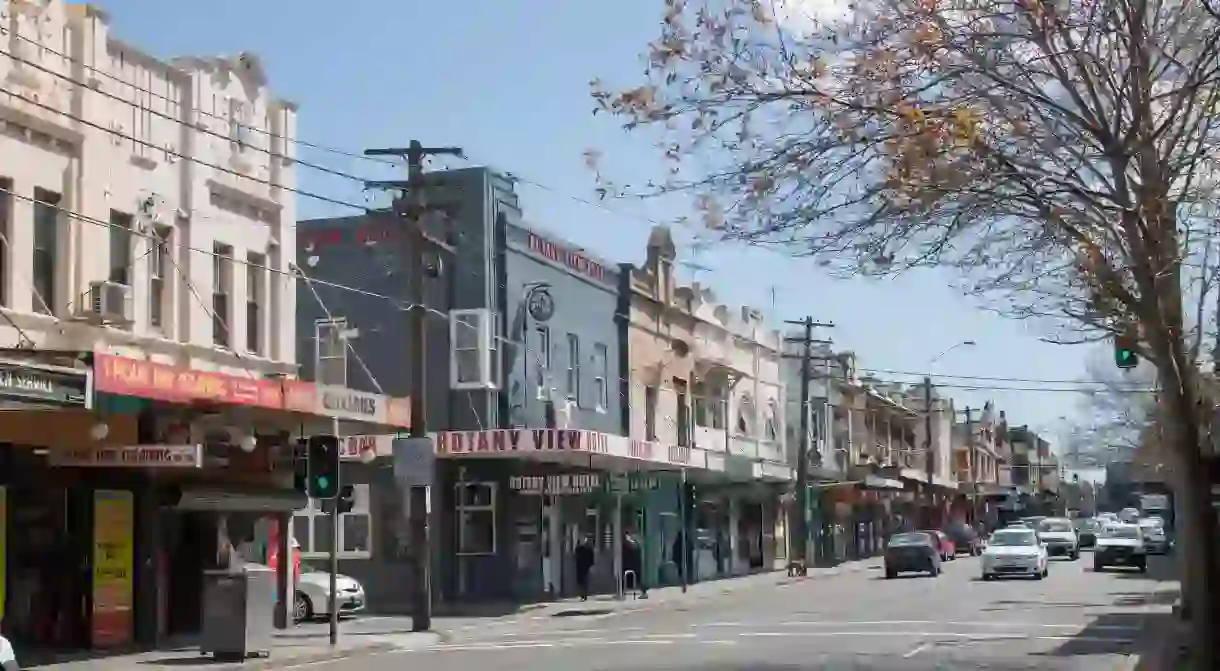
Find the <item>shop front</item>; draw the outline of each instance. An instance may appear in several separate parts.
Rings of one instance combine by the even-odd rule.
[[[434,437],[437,456],[438,506],[442,516],[436,534],[442,553],[438,567],[442,594],[447,601],[509,600],[538,601],[577,595],[576,548],[585,543],[592,548],[591,590],[611,594],[617,589],[616,569],[622,569],[624,540],[629,538],[639,547],[638,576],[648,586],[676,583],[680,578],[683,521],[690,525],[696,516],[682,506],[683,472],[689,465],[690,454],[672,454],[622,437],[582,430],[510,429],[493,431],[445,432]]]

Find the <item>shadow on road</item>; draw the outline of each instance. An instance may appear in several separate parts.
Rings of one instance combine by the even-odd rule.
[[[1167,613],[1109,613],[1099,617],[1084,629],[1050,652],[1037,654],[1041,656],[1060,657],[1129,654],[1136,652],[1140,643],[1141,631],[1146,627],[1157,626],[1172,616]]]

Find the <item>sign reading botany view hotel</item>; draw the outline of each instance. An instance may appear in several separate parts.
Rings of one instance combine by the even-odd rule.
[[[525,453],[558,451],[609,454],[611,436],[594,431],[557,429],[505,429],[485,431],[458,431],[437,433],[435,437],[436,452],[438,456],[458,455],[510,455],[516,453]]]

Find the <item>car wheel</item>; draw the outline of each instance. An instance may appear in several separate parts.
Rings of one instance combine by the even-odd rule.
[[[897,572],[887,569],[885,573],[885,579],[895,579],[897,576]]]
[[[1146,563],[1142,563],[1137,566],[1138,571],[1141,573],[1146,573],[1147,571],[1147,565]]]
[[[1095,562],[1093,568],[1093,572],[1098,573],[1103,572],[1105,568],[1104,564],[1099,562]]]
[[[312,604],[309,598],[301,592],[296,592],[294,600],[294,619],[299,622],[310,620],[314,617],[314,613]]]
[[[982,580],[985,581],[993,581],[995,578],[995,576],[991,574],[985,573],[983,574],[982,575]]]
[[[941,567],[938,565],[933,565],[929,571],[929,575],[934,578],[939,576],[941,572]]]
[[[1049,576],[1049,566],[1044,566],[1041,573],[1041,578],[1045,578]]]
[[[1073,551],[1069,556],[1070,560],[1074,561],[1079,559],[1080,555],[1079,551],[1077,550],[1078,551]]]

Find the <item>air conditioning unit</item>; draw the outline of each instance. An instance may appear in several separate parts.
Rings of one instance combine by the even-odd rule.
[[[81,312],[80,316],[96,323],[126,325],[132,323],[131,286],[105,281],[90,282],[87,302],[81,306]]]

